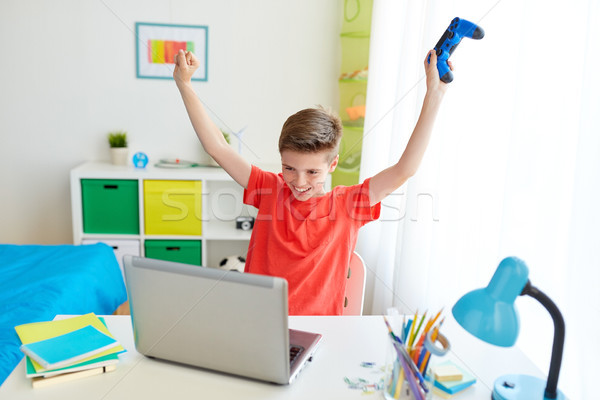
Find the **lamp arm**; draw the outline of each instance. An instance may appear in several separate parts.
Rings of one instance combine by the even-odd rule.
[[[546,295],[541,291],[535,287],[528,281],[520,295],[528,295],[539,301],[547,310],[550,314],[553,320],[555,329],[550,366],[545,392],[545,398],[552,399],[557,399],[557,388],[562,359],[565,333],[565,323],[560,311],[554,302]]]

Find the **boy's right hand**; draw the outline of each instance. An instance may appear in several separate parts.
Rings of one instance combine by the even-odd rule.
[[[425,58],[424,63],[426,74],[426,84],[428,92],[440,92],[443,94],[447,91],[447,84],[440,79],[437,67],[437,56],[435,50],[430,50]],[[450,68],[450,70],[454,70],[452,62],[448,60],[448,64]]]
[[[193,53],[189,51],[185,52],[183,50],[179,50],[175,57],[175,68],[173,74],[173,76],[177,84],[183,83],[187,83],[191,81],[192,76],[199,66],[199,60],[195,57]]]

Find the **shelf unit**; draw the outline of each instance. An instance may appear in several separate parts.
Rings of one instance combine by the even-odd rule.
[[[187,168],[158,168],[151,166],[141,169],[131,167],[115,166],[108,163],[89,162],[72,169],[70,175],[73,232],[73,240],[75,244],[91,243],[101,241],[113,246],[120,263],[123,253],[115,243],[126,245],[126,254],[146,256],[146,242],[152,240],[199,241],[201,245],[201,265],[215,268],[223,258],[233,255],[246,255],[251,232],[236,229],[235,219],[240,216],[256,216],[255,208],[243,205],[243,189],[222,169],[217,167]],[[92,233],[84,231],[84,202],[82,185],[95,182],[109,181],[133,181],[137,183],[138,233]],[[201,182],[201,199],[193,199],[197,204],[201,204],[201,220],[194,222],[202,228],[195,234],[146,233],[146,218],[151,211],[146,209],[145,196],[145,185],[146,181],[160,181],[168,187],[170,181],[175,188],[182,181]],[[168,193],[162,196],[164,207],[174,214],[181,212],[172,201],[164,201],[169,199]],[[185,210],[189,215],[196,210]]]
[[[340,105],[339,114],[343,124],[343,135],[341,140],[339,153],[340,157],[338,165],[332,176],[332,186],[344,185],[349,186],[359,183],[359,174],[362,146],[367,89],[371,20],[373,0],[362,0],[354,2],[344,2],[343,21],[340,37],[342,51],[341,56],[341,75],[338,80],[340,99]]]

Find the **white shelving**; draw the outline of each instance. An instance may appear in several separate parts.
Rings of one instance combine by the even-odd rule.
[[[132,240],[139,240],[139,255],[145,256],[145,240],[201,240],[202,258],[202,265],[215,267],[222,258],[232,255],[246,255],[251,232],[236,229],[236,217],[243,216],[256,216],[255,209],[243,204],[243,190],[223,169],[210,167],[196,168],[167,169],[150,166],[144,169],[115,166],[107,163],[89,162],[75,168],[70,172],[73,236],[74,244],[80,244],[85,241],[107,241]],[[198,235],[146,234],[145,229],[144,182],[148,180],[181,181],[202,181],[202,214],[201,231]],[[113,180],[136,180],[138,185],[139,217],[139,234],[88,233],[84,232],[83,216],[82,179]]]

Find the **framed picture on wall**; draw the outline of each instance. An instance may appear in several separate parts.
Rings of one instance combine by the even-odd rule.
[[[200,66],[192,76],[192,80],[201,81],[207,81],[208,27],[197,25],[179,25],[137,22],[136,27],[136,69],[138,78],[161,79],[173,79],[172,75],[175,66],[174,58],[180,49],[193,52],[200,62]]]

